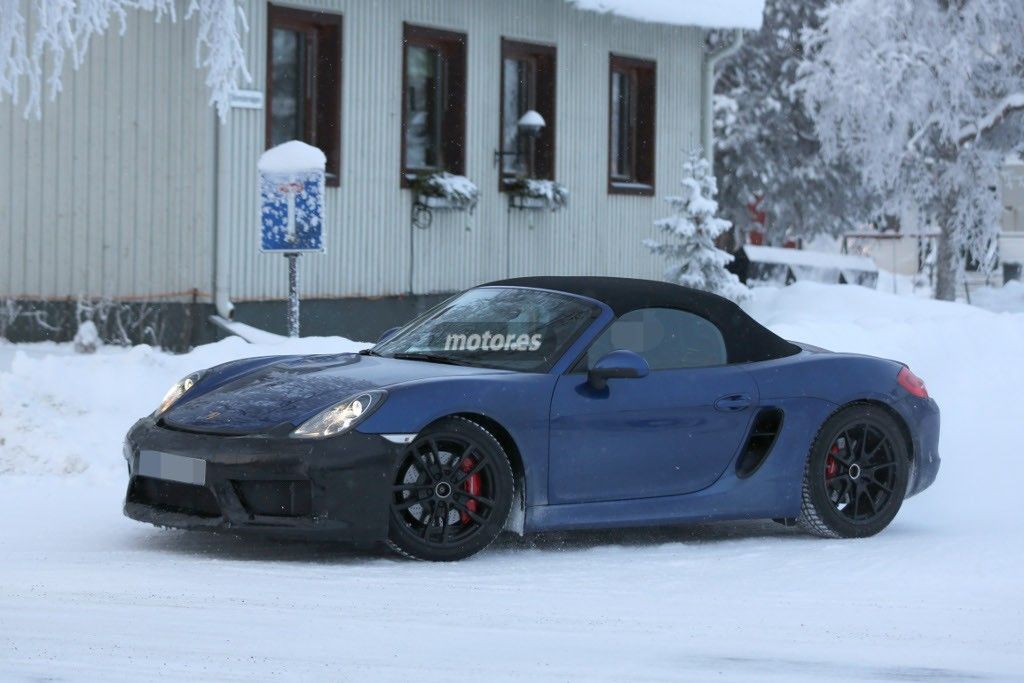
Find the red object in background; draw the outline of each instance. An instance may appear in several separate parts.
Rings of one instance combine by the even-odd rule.
[[[759,195],[751,202],[747,206],[752,221],[762,227],[766,225],[767,215],[760,207],[764,197]]]
[[[763,246],[765,242],[765,233],[764,229],[767,219],[767,214],[760,207],[763,200],[763,196],[758,195],[755,199],[747,204],[747,207],[752,223],[759,227],[752,228],[748,234],[748,243],[757,246]]]
[[[799,249],[800,246],[798,241],[792,239],[788,239],[783,243],[783,248],[794,249]]]

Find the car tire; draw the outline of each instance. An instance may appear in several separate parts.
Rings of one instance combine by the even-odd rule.
[[[487,547],[503,530],[513,502],[515,483],[508,457],[498,440],[481,425],[463,417],[449,417],[435,423],[418,435],[399,457],[395,467],[390,497],[388,545],[396,552],[413,559],[432,561],[455,561],[471,556]]]
[[[807,533],[828,538],[857,538],[875,535],[888,526],[899,510],[905,497],[909,476],[909,455],[903,431],[893,417],[883,408],[868,404],[854,404],[834,413],[821,427],[812,446],[806,463],[802,489],[802,508],[796,524]]]

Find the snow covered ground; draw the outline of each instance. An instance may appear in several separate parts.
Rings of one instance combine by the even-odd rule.
[[[129,424],[154,407],[168,386],[190,370],[244,355],[353,349],[354,342],[321,338],[252,346],[233,338],[176,357],[147,348],[103,349],[91,356],[72,355],[67,345],[0,345],[0,679],[233,679],[434,680],[445,676],[491,680],[874,680],[1019,679],[1024,673],[1024,555],[1019,478],[1024,402],[1024,305],[1014,308],[1014,291],[994,294],[1013,314],[849,287],[801,284],[781,290],[759,289],[749,307],[757,318],[788,337],[836,349],[905,359],[925,381],[943,409],[942,470],[934,487],[908,502],[888,531],[858,542],[814,540],[769,523],[720,524],[645,531],[564,534],[501,541],[478,557],[453,565],[420,564],[336,547],[259,542],[151,528],[122,518],[120,508],[125,479],[119,444]]]

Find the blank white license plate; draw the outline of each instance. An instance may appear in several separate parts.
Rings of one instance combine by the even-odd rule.
[[[154,451],[144,450],[140,452],[138,475],[190,484],[205,485],[206,481],[206,461],[199,459]]]

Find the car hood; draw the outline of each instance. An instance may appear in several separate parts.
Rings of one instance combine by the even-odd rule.
[[[507,371],[345,353],[332,355],[266,357],[237,361],[213,368],[175,405],[162,416],[164,424],[173,428],[199,432],[237,435],[289,431],[330,406],[368,389],[385,389],[406,383],[427,380],[440,380],[470,375],[503,374]]]

